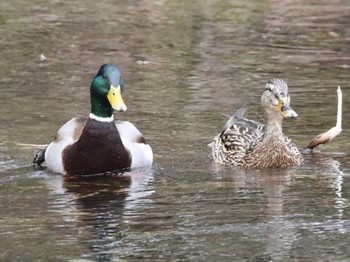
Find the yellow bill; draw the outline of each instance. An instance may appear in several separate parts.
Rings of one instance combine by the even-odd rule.
[[[121,89],[119,85],[116,87],[115,88],[112,84],[107,95],[107,98],[113,109],[120,111],[126,111],[127,109],[127,107],[123,100],[122,96],[121,95]]]
[[[280,105],[279,109],[281,113],[284,118],[294,118],[298,117],[298,114],[288,105]]]

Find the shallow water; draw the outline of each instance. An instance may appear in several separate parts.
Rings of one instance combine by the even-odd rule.
[[[0,124],[0,235],[0,260],[9,261],[132,261],[136,260],[253,261],[343,261],[350,258],[350,215],[349,211],[350,173],[348,115],[350,68],[350,6],[348,1],[129,1],[72,1],[68,2],[35,0],[26,5],[17,0],[0,2]],[[142,131],[155,152],[155,162],[152,168],[131,171],[126,178],[97,177],[79,181],[68,181],[45,170],[32,170],[30,163],[38,145],[49,142],[60,125],[75,115],[87,115],[89,111],[89,84],[100,65],[107,62],[117,63],[123,73],[126,86],[124,97],[129,110],[115,117],[130,120]],[[284,121],[284,132],[302,149],[310,138],[334,126],[336,111],[336,86],[341,85],[343,92],[343,133],[331,143],[320,147],[314,155],[306,155],[303,166],[286,169],[247,170],[218,166],[212,163],[207,145],[226,123],[222,113],[231,113],[245,105],[248,117],[261,121],[260,96],[265,82],[274,76],[288,81],[292,99],[291,106],[300,115],[297,119]]]

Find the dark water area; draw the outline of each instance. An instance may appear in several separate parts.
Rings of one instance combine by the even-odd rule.
[[[232,1],[117,1],[113,0],[93,1],[34,0],[27,3],[15,1],[0,1],[0,225],[0,261],[302,261],[346,261],[350,259],[350,173],[349,142],[350,32],[350,2],[345,0],[323,1]],[[123,96],[128,107],[128,112],[116,114],[116,118],[133,122],[144,134],[155,154],[154,167],[127,172],[123,177],[92,177],[80,180],[70,180],[43,170],[33,170],[30,164],[36,150],[52,140],[58,127],[74,116],[86,116],[90,111],[89,89],[91,80],[102,63],[116,63],[124,74],[125,90]],[[211,160],[208,145],[225,123],[224,113],[232,113],[242,106],[246,107],[248,118],[262,121],[260,98],[265,82],[274,77],[283,79],[288,83],[291,96],[291,106],[300,115],[297,119],[283,121],[284,132],[302,149],[311,138],[335,125],[337,102],[336,87],[341,85],[343,93],[343,133],[331,143],[319,147],[313,155],[306,155],[302,166],[284,169],[247,170],[215,165]]]

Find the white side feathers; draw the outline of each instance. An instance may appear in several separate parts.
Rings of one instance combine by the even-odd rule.
[[[130,152],[132,161],[131,168],[141,167],[148,166],[152,165],[153,159],[153,153],[151,148],[148,144],[144,144],[145,140],[143,136],[139,130],[131,123],[127,121],[116,121],[115,123],[119,132],[122,142],[126,149]]]

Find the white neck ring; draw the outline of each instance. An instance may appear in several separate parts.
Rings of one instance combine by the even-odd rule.
[[[101,117],[97,116],[92,113],[90,113],[89,116],[89,118],[93,119],[100,122],[110,122],[114,121],[114,119],[113,115],[110,117]]]

